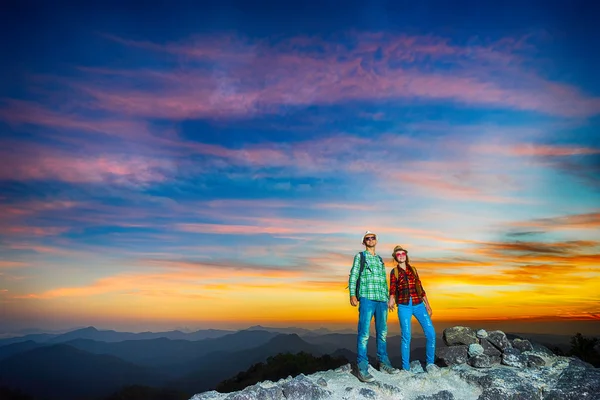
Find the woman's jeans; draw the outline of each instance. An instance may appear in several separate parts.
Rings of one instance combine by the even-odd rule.
[[[377,357],[379,362],[385,364],[390,364],[387,352],[387,345],[386,341],[387,335],[387,322],[388,306],[386,301],[375,301],[360,297],[359,306],[359,314],[357,344],[357,362],[359,370],[363,372],[367,372],[368,366],[367,349],[367,345],[369,338],[370,324],[373,317],[375,317],[376,338],[377,346]]]
[[[426,340],[426,364],[433,364],[434,360],[436,340],[434,326],[423,302],[417,305],[412,306],[412,298],[407,305],[398,304],[398,314],[401,330],[401,345],[402,369],[406,370],[410,370],[409,357],[410,359],[411,325],[411,321],[413,314],[423,329]]]

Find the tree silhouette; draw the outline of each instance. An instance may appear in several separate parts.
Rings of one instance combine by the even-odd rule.
[[[329,355],[324,355],[320,357],[316,357],[303,351],[296,354],[286,353],[281,353],[268,358],[266,363],[258,363],[253,365],[246,371],[242,372],[231,378],[221,382],[216,386],[216,390],[222,393],[227,393],[244,389],[244,388],[265,380],[275,381],[290,376],[294,377],[301,373],[306,374],[311,374],[319,371],[333,369],[348,363],[348,360],[344,357],[333,357]]]
[[[600,367],[600,355],[596,349],[596,346],[599,344],[600,340],[594,337],[590,338],[584,336],[580,333],[578,333],[572,337],[570,342],[571,344],[570,355],[576,356],[582,360],[591,364],[596,367]]]

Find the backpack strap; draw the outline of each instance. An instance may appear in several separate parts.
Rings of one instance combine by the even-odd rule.
[[[355,294],[357,298],[359,297],[359,293],[361,276],[364,270],[366,262],[366,258],[364,252],[360,252],[360,268],[358,278],[356,284],[356,289]]]

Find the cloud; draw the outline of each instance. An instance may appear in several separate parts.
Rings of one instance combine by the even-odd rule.
[[[554,217],[533,219],[533,220],[515,222],[510,225],[513,227],[523,228],[526,229],[540,229],[546,231],[564,230],[583,229],[598,229],[600,226],[600,212],[593,212],[589,213],[565,215]]]
[[[171,56],[179,60],[178,69],[111,70],[106,68],[80,68],[88,79],[65,83],[83,100],[78,103],[92,109],[138,118],[163,118],[177,120],[196,118],[228,118],[285,113],[291,108],[365,101],[392,100],[450,102],[471,106],[533,111],[565,117],[588,117],[600,114],[600,98],[592,97],[569,85],[550,81],[531,73],[527,51],[532,49],[510,38],[486,45],[454,45],[447,38],[354,32],[327,39],[316,37],[294,37],[275,40],[246,38],[231,35],[196,37],[176,43],[163,44],[130,40],[109,35],[105,37],[122,45]],[[54,124],[61,120],[39,111],[36,118]],[[524,82],[515,88],[514,81]],[[69,124],[78,124],[75,117]]]
[[[172,161],[161,159],[125,154],[90,155],[74,154],[58,151],[48,147],[38,147],[36,151],[20,147],[16,149],[3,149],[0,153],[5,161],[0,167],[0,180],[14,181],[33,180],[56,180],[74,183],[103,183],[133,186],[139,186],[154,182],[164,181],[172,174],[175,167]]]

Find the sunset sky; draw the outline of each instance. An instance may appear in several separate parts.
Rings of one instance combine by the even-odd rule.
[[[81,326],[134,331],[177,328],[243,328],[253,325],[354,328],[358,310],[350,306],[346,286],[351,263],[366,229],[379,234],[378,251],[391,269],[391,249],[403,244],[419,271],[438,325],[460,322],[570,334],[580,331],[600,334],[600,110],[600,36],[593,2],[506,2],[494,7],[478,2],[331,2],[230,2],[204,7],[201,2],[165,3],[62,7],[23,2],[4,11],[0,27],[0,160],[0,333],[26,328],[62,329]],[[398,330],[397,316],[390,314],[390,328]]]

